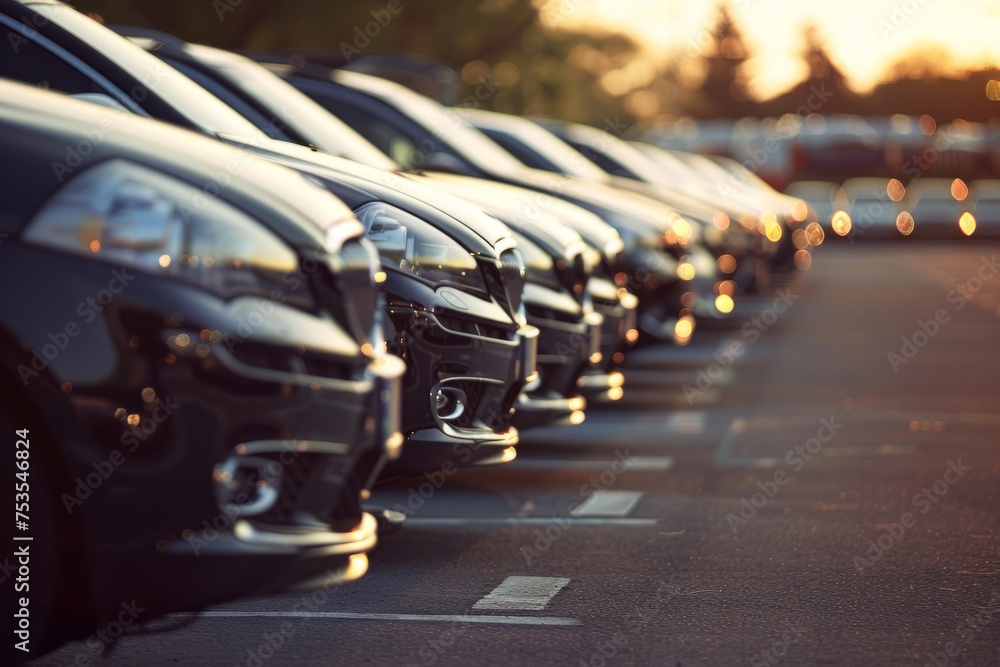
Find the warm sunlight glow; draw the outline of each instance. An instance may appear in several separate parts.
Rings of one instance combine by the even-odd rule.
[[[905,195],[905,188],[901,182],[894,178],[888,182],[886,189],[888,197],[893,201],[897,202],[902,200]]]
[[[780,224],[776,222],[768,222],[765,226],[765,235],[771,242],[778,242],[782,236],[782,228]]]
[[[951,185],[951,195],[958,201],[964,201],[969,193],[969,189],[965,182],[959,178],[955,178]]]
[[[690,339],[693,332],[693,322],[688,318],[682,318],[675,324],[675,336],[679,339],[685,340]]]
[[[989,80],[986,87],[986,92],[987,98],[993,101],[1000,101],[1000,81],[994,80]]]
[[[817,222],[813,222],[806,226],[805,233],[806,239],[811,246],[820,246],[825,239],[825,233],[821,226]]]
[[[839,236],[846,236],[851,230],[852,226],[852,222],[849,214],[843,210],[839,210],[834,213],[831,219],[831,226],[833,231]]]
[[[737,267],[737,261],[731,254],[725,254],[718,258],[718,266],[723,273],[733,273]]]
[[[804,221],[808,215],[808,206],[801,200],[797,200],[792,206],[791,212],[794,220],[800,222]]]
[[[969,212],[964,212],[959,219],[959,226],[962,233],[966,236],[970,236],[975,232],[976,226],[976,220],[973,214]]]
[[[911,214],[907,211],[903,211],[897,216],[896,225],[899,232],[905,236],[909,235],[913,232],[915,224],[914,220]]]
[[[808,270],[812,264],[812,255],[806,250],[798,250],[794,257],[794,261],[796,268],[802,271]]]

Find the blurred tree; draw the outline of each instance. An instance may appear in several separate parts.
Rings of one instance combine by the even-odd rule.
[[[704,54],[705,66],[705,77],[700,88],[714,115],[737,117],[743,115],[748,105],[747,79],[745,72],[745,64],[749,57],[749,50],[745,43],[741,32],[735,23],[731,13],[725,3],[718,6],[716,23],[711,32],[712,42]]]
[[[814,24],[804,27],[802,55],[807,74],[805,79],[787,91],[769,100],[762,101],[758,104],[757,115],[766,116],[779,116],[786,113],[803,117],[813,113],[823,114],[838,113],[864,113],[865,101],[849,85],[843,73],[830,58],[821,34]]]
[[[292,51],[327,51],[353,59],[367,53],[389,52],[421,55],[448,62],[460,73],[463,84],[457,102],[517,113],[534,113],[599,124],[624,112],[626,100],[637,92],[627,79],[632,73],[614,74],[636,59],[639,48],[630,38],[616,33],[592,34],[561,29],[560,7],[549,8],[543,0],[484,0],[419,3],[408,0],[386,0],[344,3],[308,0],[282,4],[264,0],[78,0],[77,9],[98,14],[109,24],[128,24],[165,31],[188,41],[237,50]],[[630,106],[649,112],[652,100],[637,97]]]

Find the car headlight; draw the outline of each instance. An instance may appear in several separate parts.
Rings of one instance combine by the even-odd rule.
[[[26,241],[83,255],[196,284],[226,298],[241,295],[271,296],[276,289],[285,296],[293,296],[283,278],[299,269],[299,257],[291,247],[249,215],[216,198],[206,197],[199,188],[162,173],[119,158],[89,168],[63,186],[32,219],[23,235]],[[312,300],[304,289],[298,298]]]
[[[433,285],[449,285],[488,293],[486,282],[475,256],[454,240],[425,221],[394,206],[381,202],[371,202],[360,207],[354,212],[365,228],[365,235],[375,246],[385,267],[410,273]]]
[[[535,243],[517,232],[512,232],[525,267],[525,280],[557,290],[562,287],[556,267],[551,255]]]

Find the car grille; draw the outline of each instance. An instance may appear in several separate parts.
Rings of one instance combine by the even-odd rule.
[[[345,322],[359,340],[365,342],[369,341],[379,306],[379,289],[372,278],[371,256],[359,241],[345,243],[335,258],[336,272],[334,277],[341,297],[338,304],[329,304]]]
[[[464,392],[468,401],[468,409],[458,418],[450,422],[455,426],[462,428],[476,428],[480,422],[496,433],[507,429],[510,423],[510,410],[513,406],[518,394],[519,388],[500,384],[480,382],[473,380],[456,380],[447,384]]]
[[[500,270],[506,289],[508,299],[512,313],[517,313],[521,306],[524,282],[523,271],[523,263],[520,257],[516,252],[509,250],[500,254]]]

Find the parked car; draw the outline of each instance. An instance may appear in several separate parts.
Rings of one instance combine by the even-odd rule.
[[[583,258],[586,248],[580,236],[552,216],[530,217],[511,207],[509,198],[491,196],[490,181],[468,179],[450,192],[482,206],[518,232],[518,245],[535,244],[525,237],[562,240],[543,244],[553,266],[562,266],[563,282],[542,281],[548,274],[529,272],[524,286],[527,323],[539,328],[539,377],[517,401],[514,423],[521,428],[564,419],[580,422],[585,404],[578,395],[578,379],[598,358],[602,317],[585,297],[590,270]],[[131,28],[115,29],[188,76],[227,103],[271,137],[317,148],[376,168],[401,171],[397,165],[348,126],[269,70],[244,56],[209,47],[187,43],[160,32]],[[604,393],[621,386],[619,377],[605,373]],[[600,374],[587,375],[590,387],[599,383]],[[429,185],[440,188],[445,186],[432,181]],[[577,215],[588,215],[581,209]]]
[[[405,358],[409,366],[404,385],[403,430],[410,442],[422,442],[419,447],[404,448],[403,455],[386,469],[386,474],[418,474],[450,463],[498,462],[512,459],[518,434],[510,426],[509,412],[521,388],[533,372],[536,329],[524,325],[520,312],[522,281],[520,262],[510,232],[493,218],[462,201],[379,170],[369,169],[360,177],[364,166],[269,137],[209,92],[120,35],[63,4],[22,4],[0,0],[0,21],[19,28],[23,36],[16,58],[0,59],[0,74],[37,85],[43,81],[56,91],[79,94],[222,139],[248,152],[302,172],[344,198],[367,223],[366,231],[382,249],[386,287],[390,346],[401,337],[416,347],[421,340],[429,344],[423,356],[415,350]],[[429,265],[427,254],[410,256],[425,248],[453,259],[439,269]],[[472,387],[443,391],[442,381],[459,382],[461,377],[473,377]],[[443,292],[464,292],[450,299],[438,289],[451,278],[456,278]],[[409,244],[402,252],[390,249],[399,236]],[[455,423],[442,431],[441,415],[448,415]],[[451,360],[462,373],[437,367]],[[387,226],[395,230],[393,238],[385,237]],[[464,401],[459,412],[451,399]],[[375,217],[384,219],[380,227],[373,227]]]
[[[807,203],[811,212],[808,218],[810,222],[814,221],[821,225],[827,233],[832,231],[831,224],[834,213],[840,209],[839,202],[840,185],[827,181],[794,181],[787,186],[784,193],[797,198]]]
[[[394,82],[358,73],[307,66],[293,71],[289,66],[270,64],[270,68],[350,125],[405,169],[452,172],[518,186],[539,193],[529,208],[547,208],[553,199],[568,201],[589,210],[617,230],[625,244],[621,265],[612,276],[618,285],[634,292],[639,299],[639,328],[649,339],[672,340],[685,309],[681,297],[690,292],[686,279],[678,276],[678,268],[693,235],[689,226],[683,238],[666,239],[674,212],[656,201],[529,168],[473,128],[455,112]],[[572,225],[590,245],[593,232],[566,215],[559,218]]]
[[[971,227],[972,231],[968,234],[978,237],[995,238],[1000,237],[1000,180],[994,179],[982,179],[975,181],[971,184],[969,198],[971,202],[972,214]],[[966,227],[970,226],[967,220]]]
[[[0,145],[9,159],[0,164],[5,203],[0,218],[0,275],[8,288],[0,298],[0,420],[10,453],[0,464],[25,495],[23,535],[31,536],[30,641],[32,655],[93,631],[99,620],[120,615],[123,601],[138,601],[143,621],[170,610],[190,610],[255,592],[316,587],[358,579],[368,567],[364,553],[376,544],[376,521],[360,505],[384,460],[400,453],[398,396],[403,362],[382,352],[376,254],[350,208],[300,175],[196,135],[130,114],[11,82],[0,82]],[[4,600],[14,600],[14,577],[4,577]]]
[[[906,189],[906,194],[900,205],[913,219],[912,236],[916,238],[954,239],[966,237],[975,231],[975,217],[971,218],[973,205],[969,198],[969,186],[961,179],[954,179],[930,177],[922,177],[911,182]]]
[[[842,187],[843,196],[847,206],[849,232],[845,237],[852,242],[862,239],[895,239],[908,234],[912,231],[912,218],[900,208],[898,203],[904,196],[905,188],[898,180],[873,177],[859,177],[846,180]],[[832,224],[836,230],[836,219]]]
[[[578,131],[596,146],[595,150],[573,146],[536,122],[508,114],[462,109],[461,114],[483,132],[529,166],[641,194],[666,204],[686,223],[697,226],[697,238],[690,247],[686,257],[696,275],[691,280],[693,294],[711,297],[696,299],[691,307],[698,317],[716,318],[726,315],[715,304],[715,285],[724,280],[733,280],[740,286],[752,288],[758,272],[758,262],[753,253],[755,244],[760,249],[763,239],[756,233],[756,216],[748,228],[729,224],[731,218],[741,219],[741,213],[735,209],[721,210],[717,195],[707,194],[701,178],[682,164],[679,171],[666,174],[663,167],[641,154],[632,146],[594,128],[583,128]],[[615,162],[603,152],[618,153],[619,162]]]

